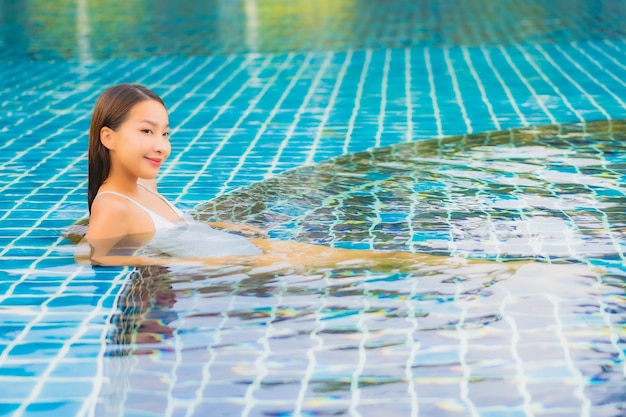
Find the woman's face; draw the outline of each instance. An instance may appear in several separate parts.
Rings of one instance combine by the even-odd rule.
[[[148,179],[155,178],[161,166],[170,154],[171,148],[169,140],[169,124],[167,111],[161,103],[153,100],[144,100],[133,106],[126,119],[115,132],[110,130],[101,132],[101,139],[103,143],[110,151],[112,163],[112,169],[121,169],[139,178]]]

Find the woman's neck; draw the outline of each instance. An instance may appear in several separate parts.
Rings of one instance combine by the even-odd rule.
[[[136,195],[138,192],[138,184],[139,178],[135,176],[121,175],[117,174],[112,171],[105,181],[102,183],[101,189],[116,191],[128,195]]]

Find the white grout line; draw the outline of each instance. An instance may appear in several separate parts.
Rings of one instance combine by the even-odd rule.
[[[527,52],[525,47],[517,45],[516,47],[522,54],[526,60],[541,77],[543,81],[545,81],[560,98],[565,105],[579,120],[579,121],[584,122],[584,118],[580,112],[575,108],[573,106],[567,98],[561,91],[554,83],[551,78],[547,76],[540,66],[537,63]],[[535,97],[541,101],[539,97]]]
[[[183,361],[183,357],[184,345],[179,335],[179,328],[175,328],[172,335],[173,341],[173,350],[174,364],[167,378],[168,384],[167,399],[167,405],[163,416],[170,417],[176,414],[177,407],[182,401],[176,398],[174,393],[179,382],[179,376],[178,378],[179,369]]]
[[[358,346],[358,358],[357,365],[350,377],[350,389],[351,397],[348,411],[351,416],[358,417],[363,416],[358,409],[361,398],[361,390],[359,385],[360,379],[367,361],[367,350],[365,346],[369,336],[369,330],[366,324],[366,321],[370,307],[368,292],[368,283],[364,280],[361,285],[363,286],[363,291],[362,296],[363,304],[358,313],[358,319],[355,325],[356,329],[360,334],[360,338]]]
[[[44,384],[48,381],[51,374],[64,356],[68,354],[73,343],[77,342],[80,338],[89,328],[88,323],[96,317],[100,316],[104,311],[110,311],[110,308],[103,309],[102,304],[103,302],[116,286],[111,284],[106,294],[99,298],[97,305],[81,322],[77,328],[77,331],[68,339],[64,341],[63,346],[57,353],[43,373],[37,377],[35,385],[31,391],[29,396],[21,402],[20,406],[14,411],[13,417],[19,417],[24,413],[27,407],[35,401],[40,394]],[[93,381],[94,386],[89,397],[84,402],[78,415],[83,415],[87,408],[91,406],[101,385],[101,379],[98,375]],[[45,316],[48,310],[47,305],[54,297],[54,295],[41,305],[41,311],[37,318],[29,323],[21,334],[25,334],[38,322]],[[55,294],[55,296],[62,294],[67,288],[67,284],[83,271],[84,267],[79,266],[76,271],[63,282]],[[107,330],[106,326],[101,335],[105,335]],[[125,276],[125,273],[120,273],[118,277]],[[101,370],[100,363],[97,369]],[[118,283],[117,279],[112,282]],[[103,342],[101,346],[106,346]]]
[[[618,102],[622,107],[626,109],[626,103],[617,95],[597,78],[593,76],[582,66],[568,54],[558,45],[554,46],[565,56],[568,61],[574,65],[577,69],[583,73],[590,79]],[[624,87],[626,87],[626,83],[607,70],[601,65],[582,50],[577,47],[577,51],[595,65],[602,71]],[[612,118],[603,109],[601,111],[607,116],[607,120]],[[600,108],[598,104],[593,100],[596,107]],[[589,95],[588,96],[591,100],[593,96]]]
[[[49,124],[66,115],[71,112],[81,108],[85,106],[85,102],[88,101],[90,110],[94,100],[101,92],[95,90],[83,100],[75,103],[67,109],[44,122],[39,124],[36,129],[39,131]],[[45,138],[37,143],[24,150],[19,152],[10,160],[4,163],[8,164],[20,159],[23,156],[47,143],[47,139]],[[90,111],[84,111],[80,117],[73,119],[71,124],[75,124],[80,121],[91,117]],[[135,72],[138,72],[151,63],[150,59],[141,65],[133,68],[132,72],[126,74],[129,75]],[[25,133],[13,139],[12,141],[20,140],[24,135],[34,132],[28,129]],[[156,71],[162,66],[166,65],[166,61],[162,64],[154,67],[147,76]],[[61,130],[60,129],[51,135],[60,134]],[[49,104],[45,110],[51,106]],[[126,65],[130,65],[129,61]],[[67,125],[63,128],[66,129]]]
[[[485,48],[481,46],[480,49],[484,57],[487,62],[489,67],[492,71],[496,77],[500,85],[503,89],[507,97],[508,101],[511,105],[521,121],[523,126],[528,126],[528,122],[518,106],[517,102],[513,96],[511,89],[507,85],[503,79],[499,71],[494,64],[491,58],[490,52]]]
[[[374,251],[374,243],[376,239],[375,229],[382,221],[380,214],[383,210],[385,206],[381,201],[379,197],[382,190],[379,183],[374,183],[372,187],[370,192],[374,200],[372,207],[376,214],[376,217],[372,217],[368,216],[370,223],[368,230],[369,249]]]
[[[488,98],[484,86],[480,77],[477,73],[468,50],[467,47],[461,47],[463,56],[472,76],[476,82],[476,83],[481,95],[481,98],[488,110],[490,117],[494,124],[496,130],[501,130],[501,126],[497,117],[494,112],[491,102]]]
[[[591,95],[576,82],[561,66],[557,64],[541,45],[537,45],[536,47],[551,65],[553,65],[563,76],[566,79],[588,99],[590,103],[600,111],[606,119],[610,119],[610,116],[603,107],[600,106]],[[556,48],[571,62],[575,65],[575,67],[585,74],[597,84],[604,88],[607,91],[606,87],[595,79],[587,72],[570,58],[569,55],[565,54],[557,44]],[[623,108],[625,103],[618,99]],[[583,117],[580,121],[584,121]],[[617,96],[610,93],[615,97]]]
[[[551,124],[556,124],[557,122],[555,118],[545,105],[544,100],[541,99],[537,93],[537,92],[529,82],[527,77],[522,74],[520,70],[511,58],[506,49],[500,46],[499,51],[504,55],[505,59],[511,68],[526,87],[529,91],[537,104],[548,117]]]
[[[78,137],[66,142],[63,146],[57,148],[52,153],[41,159],[35,164],[30,166],[29,169],[25,170],[11,182],[0,188],[1,193],[24,178],[29,174],[59,154],[64,150],[85,138],[84,134],[81,133]],[[25,150],[20,152],[4,164],[10,164],[20,159],[21,157],[46,144],[53,138],[62,134],[62,130],[58,130],[51,135],[44,138],[34,145]],[[39,191],[43,186],[36,188],[29,194],[19,201],[0,218],[0,220],[6,219],[10,213],[27,201],[29,197],[33,196],[35,191]],[[76,165],[78,162],[86,159],[86,153],[83,153],[69,165],[70,167]],[[73,121],[73,123],[91,116],[90,112],[84,112],[84,115]],[[159,66],[155,66],[145,77],[150,75],[166,64],[164,63]],[[61,174],[66,173],[69,167],[67,167],[52,178],[59,178]],[[90,101],[101,92],[96,91],[88,97]],[[79,101],[72,108],[83,105],[83,101]],[[49,186],[52,182],[49,180],[44,183],[44,186]],[[0,256],[6,252],[7,248],[2,252],[0,252]],[[137,72],[143,65],[135,69]],[[41,124],[38,129],[42,128]]]
[[[8,358],[10,353],[16,345],[24,341],[27,335],[32,329],[32,327],[43,319],[49,311],[47,306],[52,300],[60,297],[67,288],[68,283],[77,275],[81,273],[84,267],[79,266],[75,271],[60,284],[55,293],[51,295],[37,308],[38,312],[35,317],[26,324],[17,335],[12,338],[10,343],[0,354],[0,364],[4,363]],[[23,282],[25,278],[30,275],[27,273],[20,278],[19,282]],[[32,311],[34,314],[34,308]],[[2,301],[7,298],[5,297]]]
[[[454,304],[459,306],[461,310],[459,320],[455,327],[458,335],[459,345],[459,366],[461,367],[463,374],[460,384],[460,398],[467,407],[470,416],[475,417],[479,416],[477,409],[469,394],[469,385],[471,373],[471,368],[466,359],[469,348],[467,332],[463,328],[467,314],[468,307],[467,306],[468,303],[462,300],[461,296],[463,292],[463,282],[459,279],[455,284]]]
[[[375,142],[374,147],[381,147],[381,136],[383,132],[384,128],[384,123],[386,111],[388,83],[390,63],[391,59],[391,50],[387,48],[385,55],[385,59],[383,68],[383,72],[381,86],[381,91],[380,110],[378,115],[378,119],[377,128],[375,136]]]
[[[290,82],[276,102],[274,106],[252,140],[246,149],[239,158],[238,163],[231,172],[229,177],[220,188],[216,195],[217,198],[228,191],[230,182],[234,180],[237,174],[244,168],[244,164],[247,158],[262,137],[270,123],[276,115],[280,107],[291,91],[300,79],[304,70],[308,65],[310,54],[307,58],[306,65],[301,65],[296,75],[292,77]],[[247,110],[243,112],[240,118],[226,136],[224,140],[229,140],[236,131],[239,126],[256,106],[261,99],[274,84],[276,80],[279,76],[289,65],[295,55],[289,53],[288,57],[282,64],[278,70],[267,83],[255,100],[252,100]]]
[[[327,53],[323,62],[320,68],[317,72],[314,78],[302,103],[298,109],[284,139],[281,142],[274,158],[272,161],[265,178],[270,178],[278,168],[278,166],[280,159],[299,123],[302,115],[313,97],[318,85],[329,66],[333,55],[332,53]]]
[[[168,170],[164,174],[165,177],[173,168],[175,164],[188,150],[192,148],[199,139],[203,136],[205,131],[230,107],[231,103],[235,101],[249,85],[254,82],[255,77],[251,77],[233,94],[227,102],[222,105],[220,109],[210,121],[202,127],[184,150],[178,154],[174,161],[169,165]],[[231,128],[231,133],[221,140],[211,154],[205,161],[196,174],[186,185],[180,195],[173,202],[178,202],[199,179],[203,175],[214,159],[223,148],[233,133],[235,128]],[[211,96],[204,101],[204,103],[214,96],[229,82],[234,78],[236,74],[247,68],[248,63],[251,58],[250,56],[245,60],[243,60],[238,69],[231,74],[231,76],[216,89]],[[266,57],[261,66],[256,72],[256,75],[260,74],[271,61],[271,57]],[[203,104],[196,107],[196,113],[202,108]]]
[[[338,73],[334,86],[327,103],[323,114],[318,126],[316,129],[316,134],[308,154],[308,156],[303,165],[309,165],[313,163],[315,159],[315,154],[320,144],[323,133],[331,111],[334,107],[340,88],[345,78],[347,71],[347,69],[352,59],[353,53],[352,51],[346,51],[346,57]]]
[[[317,344],[307,350],[306,355],[308,359],[308,363],[304,376],[301,380],[301,386],[296,399],[296,403],[293,415],[295,417],[303,417],[303,407],[309,386],[310,381],[313,377],[317,363],[315,356],[316,352],[321,351],[324,345],[324,339],[317,334],[324,330],[325,324],[322,313],[326,308],[328,303],[329,291],[331,285],[328,272],[324,276],[325,285],[324,294],[320,296],[320,306],[314,314],[315,320],[315,327],[310,334],[310,338]]]
[[[415,386],[416,384],[415,377],[413,369],[415,358],[420,348],[420,342],[415,339],[415,335],[419,330],[419,321],[416,317],[416,312],[414,306],[415,298],[418,293],[419,279],[417,276],[407,276],[411,280],[410,293],[405,302],[408,311],[406,320],[410,322],[411,325],[407,331],[406,343],[410,348],[409,356],[405,365],[405,375],[408,385],[407,390],[410,398],[411,410],[410,417],[418,417],[419,413],[419,396]]]
[[[199,89],[214,79],[217,74],[234,60],[234,57],[230,56],[224,60],[221,64],[208,75],[203,77],[202,82],[194,84],[193,88],[187,92],[175,103],[167,108],[170,114],[176,111],[180,105],[184,104],[196,94]],[[203,61],[194,71],[189,72],[186,76],[179,80],[177,79],[175,84],[172,84],[170,88],[161,97],[165,98],[170,94],[176,90],[181,85],[187,84],[190,79],[191,79],[207,67],[214,59],[211,56]],[[198,106],[194,111],[189,113],[179,124],[171,129],[171,133],[174,134],[184,126],[202,107]],[[194,61],[190,60],[185,60],[185,66],[188,66]],[[179,66],[176,71],[180,71],[183,66]],[[175,74],[167,74],[170,77]],[[214,93],[210,96],[213,97]]]
[[[255,361],[256,372],[253,382],[249,385],[244,396],[245,407],[240,416],[245,417],[249,416],[257,401],[254,396],[255,391],[260,390],[263,380],[269,373],[268,368],[265,364],[271,354],[270,340],[274,333],[273,323],[275,323],[277,311],[283,303],[283,295],[287,287],[285,282],[287,278],[278,276],[277,279],[281,281],[280,289],[275,297],[275,303],[271,308],[270,314],[266,321],[265,326],[266,331],[259,343],[263,348],[263,352],[259,355]]]
[[[167,97],[173,92],[177,90],[182,85],[187,84],[189,80],[206,68],[209,64],[213,62],[213,57],[208,57],[202,60],[201,64],[192,71],[190,71],[180,79],[177,74],[193,64],[195,60],[191,59],[186,59],[182,65],[176,66],[174,70],[168,73],[165,79],[160,81],[161,82],[169,78],[174,78],[175,82],[167,90],[160,94],[160,96],[164,101],[170,115],[174,113],[179,106],[184,103],[200,88],[213,78],[216,72],[217,72],[231,61],[233,57],[230,57],[223,62],[215,71],[203,79],[203,82],[195,84],[193,88],[176,102],[170,105],[167,101]],[[173,127],[170,133],[173,134],[182,126],[178,125]]]
[[[236,281],[233,285],[233,289],[230,293],[230,299],[227,310],[221,313],[222,319],[215,330],[213,340],[208,343],[207,348],[210,355],[210,360],[203,364],[202,369],[202,380],[195,392],[195,404],[187,408],[186,417],[193,417],[195,415],[195,407],[202,402],[204,390],[211,379],[211,368],[217,361],[216,359],[219,354],[214,348],[214,346],[218,346],[221,341],[221,333],[229,319],[228,313],[234,311],[235,302],[237,297],[236,293],[239,288],[240,281]]]
[[[437,137],[440,138],[444,136],[441,121],[441,115],[437,100],[437,93],[435,84],[433,71],[431,62],[430,51],[429,46],[424,49],[424,55],[427,71],[428,82],[430,87],[430,91],[429,96],[430,96],[433,107],[434,116],[437,128]]]
[[[610,61],[615,65],[619,67],[623,70],[626,70],[626,65],[616,59],[605,51],[605,49],[599,47],[593,43],[591,43],[587,46],[589,46],[597,51],[602,54],[604,58]],[[626,84],[621,79],[605,69],[601,64],[594,60],[589,57],[590,60],[608,74],[615,80],[619,82],[622,86],[626,86]],[[581,53],[588,57],[587,53],[577,47],[578,45],[576,42],[574,45]]]
[[[604,43],[621,54],[625,53],[624,52],[622,49],[611,40],[605,39],[603,43]],[[625,43],[624,40],[621,40],[622,45],[623,44]]]
[[[7,299],[8,297],[13,295],[15,288],[25,280],[29,273],[23,275],[20,279],[14,281],[4,293],[0,295],[0,303]],[[33,261],[29,268],[30,269],[34,269],[40,261],[44,259],[55,250],[58,243],[64,239],[63,237],[59,237],[55,243],[46,249],[45,253]],[[48,212],[49,213],[60,208],[69,195],[73,192],[83,187],[86,182],[82,182],[70,192],[65,194]],[[26,236],[38,227],[48,216],[47,215],[37,220],[31,227],[26,229],[17,237],[13,240],[17,240]],[[66,171],[72,168],[72,165],[68,165],[64,170],[53,177],[47,182],[43,184],[32,192],[31,193],[32,196],[39,189],[44,187],[53,182]],[[12,246],[8,245],[0,252],[0,257],[10,250]],[[24,197],[25,200],[31,195]]]
[[[501,247],[496,243],[499,241],[497,231],[493,220],[491,211],[489,209],[489,190],[485,191],[485,188],[489,188],[481,184],[476,184],[476,192],[474,195],[474,199],[479,203],[481,207],[480,211],[484,216],[485,220],[487,224],[488,232],[489,237],[488,242],[493,242],[497,245],[494,251],[497,259],[499,258],[502,252]],[[479,198],[479,196],[485,196],[485,198]],[[471,161],[468,165],[472,166]],[[480,182],[480,179],[475,182]]]
[[[46,71],[37,71],[37,67],[34,68],[22,69],[22,71],[34,72],[36,75],[28,78],[29,84],[36,84],[36,90],[47,90],[54,81],[54,77],[49,74],[55,71],[55,67],[51,65],[46,68]],[[8,148],[16,142],[23,140],[21,139],[34,131],[31,129],[27,129],[17,136],[3,142],[0,146],[0,150]],[[17,121],[13,125],[6,127],[9,132],[27,121],[31,118],[39,115],[42,110],[38,110],[33,113],[29,113]],[[57,119],[65,115],[64,113],[59,113],[43,122],[38,124],[37,128],[41,129]],[[33,102],[27,102],[27,107],[32,108],[36,102],[46,102],[45,98],[51,93],[39,95]],[[17,91],[23,92],[26,86],[20,85],[16,85],[12,87]],[[24,110],[24,102],[22,101],[16,111]],[[33,80],[43,79],[43,83],[33,83]],[[74,108],[81,104],[81,101],[71,107]],[[31,92],[32,87],[26,90]],[[28,65],[33,65],[30,61]],[[46,108],[50,107],[49,103]]]
[[[405,98],[407,122],[406,135],[405,141],[410,142],[413,140],[413,107],[411,89],[412,82],[411,71],[411,48],[405,48],[404,53],[405,67],[404,65],[405,88]]]
[[[447,48],[443,48],[444,55],[444,59],[448,73],[451,79],[456,103],[459,107],[462,117],[464,123],[466,127],[466,132],[470,135],[473,131],[471,121],[468,116],[467,111],[458,82],[455,69],[451,62],[449,54],[451,49],[446,47]]]
[[[173,159],[169,161],[167,167],[159,174],[159,179],[163,179],[169,175],[171,171],[174,171],[176,165],[190,149],[194,147],[196,143],[203,135],[210,125],[222,114],[232,101],[236,99],[243,89],[242,87],[225,103],[212,120],[201,128],[193,139],[189,142],[185,148],[176,155]],[[179,130],[197,114],[209,100],[216,96],[221,90],[241,72],[247,67],[250,57],[242,61],[236,70],[231,73],[229,77],[225,80],[208,96],[192,111],[177,126],[172,129],[172,134],[174,134]],[[210,81],[232,61],[232,58],[227,60],[204,79],[203,83],[199,84],[187,95],[178,102],[182,104],[194,92]],[[177,202],[181,196],[185,194],[186,189],[184,189],[180,196],[174,201]],[[178,107],[178,103],[169,110],[174,111]]]
[[[106,323],[100,336],[101,347],[97,357],[97,373],[93,382],[93,388],[91,392],[84,402],[81,408],[77,414],[77,417],[87,416],[94,417],[96,408],[104,382],[104,360],[107,348],[107,338],[112,325],[111,321],[116,309],[108,308],[106,310],[104,322]],[[123,283],[127,280],[130,269],[124,268],[111,282],[109,289],[105,295],[100,298],[98,304],[101,309],[101,302],[109,296],[114,288],[119,284]],[[113,304],[115,306],[119,305],[119,300],[123,292],[119,291],[116,295]]]
[[[535,415],[532,411],[532,398],[528,390],[528,382],[524,370],[524,363],[519,353],[518,346],[521,338],[520,333],[515,320],[512,315],[506,313],[506,306],[513,301],[514,297],[503,285],[501,288],[506,294],[502,302],[500,310],[500,315],[509,326],[512,331],[510,349],[511,355],[515,363],[517,382],[517,388],[524,401],[523,404],[524,415],[527,417],[532,417]]]
[[[79,140],[84,139],[84,135],[80,134],[79,136],[66,142],[63,146],[58,147],[52,152],[43,158],[38,160],[37,163],[30,165],[28,169],[23,170],[20,175],[15,177],[12,181],[0,188],[0,192],[4,192],[9,188],[17,183],[24,182],[26,177],[32,172],[36,170],[50,160],[54,160],[59,154],[63,154],[63,151],[79,142]],[[32,191],[22,199],[18,201],[0,217],[0,221],[8,218],[11,213],[12,213],[28,200],[28,198],[33,196],[34,192]],[[70,165],[72,167],[80,162],[84,161],[87,157],[87,153],[82,153],[78,158],[74,159]],[[46,137],[39,143],[42,144],[48,141],[55,140],[55,136],[60,136],[62,132],[58,131],[51,136]],[[69,167],[66,167],[61,173],[66,173]],[[34,188],[35,191],[39,191],[42,187]],[[58,178],[61,174],[57,174],[54,178]],[[50,180],[45,183],[50,186]],[[28,152],[33,151],[30,148]]]
[[[348,121],[348,128],[342,152],[344,154],[348,153],[356,120],[360,110],[360,105],[362,100],[364,87],[371,61],[372,51],[368,49],[365,53],[365,59],[362,70],[361,69],[354,102],[354,106],[352,110],[351,115]]]
[[[576,366],[572,360],[569,345],[563,331],[564,327],[559,310],[560,301],[555,295],[545,293],[546,297],[553,306],[554,317],[556,324],[556,335],[560,342],[563,353],[563,359],[571,375],[576,379],[576,383],[574,391],[575,396],[581,401],[580,417],[590,417],[591,400],[585,396],[584,390],[587,383],[581,372]]]

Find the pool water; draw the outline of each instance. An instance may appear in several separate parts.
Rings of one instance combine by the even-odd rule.
[[[598,121],[594,122],[542,126],[410,142],[337,157],[322,163],[297,168],[214,199],[195,208],[194,216],[202,221],[212,219],[261,225],[276,238],[355,249],[404,250],[476,258],[528,259],[584,261],[623,260],[626,218],[623,210],[626,125],[623,121]]]
[[[482,2],[332,1],[286,3],[277,1],[188,2],[178,8],[166,2],[50,3],[33,0],[0,3],[0,136],[0,183],[2,211],[0,218],[0,415],[227,416],[383,415],[440,416],[621,416],[626,412],[626,361],[624,170],[626,49],[623,2]],[[344,267],[306,271],[232,268],[94,268],[73,263],[74,245],[62,235],[74,222],[86,216],[86,133],[94,100],[105,87],[122,82],[143,83],[162,95],[171,113],[173,153],[159,180],[161,192],[198,218],[244,221],[264,227],[276,238],[356,249],[399,250],[434,255],[433,265],[413,269]],[[449,259],[473,259],[467,266]]]

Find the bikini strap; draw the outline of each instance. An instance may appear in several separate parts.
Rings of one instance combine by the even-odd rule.
[[[96,197],[103,194],[110,194],[125,198],[126,199],[145,211],[151,219],[155,228],[155,232],[159,230],[168,229],[173,228],[174,224],[168,220],[151,210],[146,207],[137,201],[128,196],[124,194],[113,191],[99,191]],[[175,212],[178,214],[178,211]]]
[[[138,185],[160,198],[181,218],[184,216],[184,213],[181,211],[162,195],[160,193],[153,189],[143,184],[139,183],[138,184]]]

